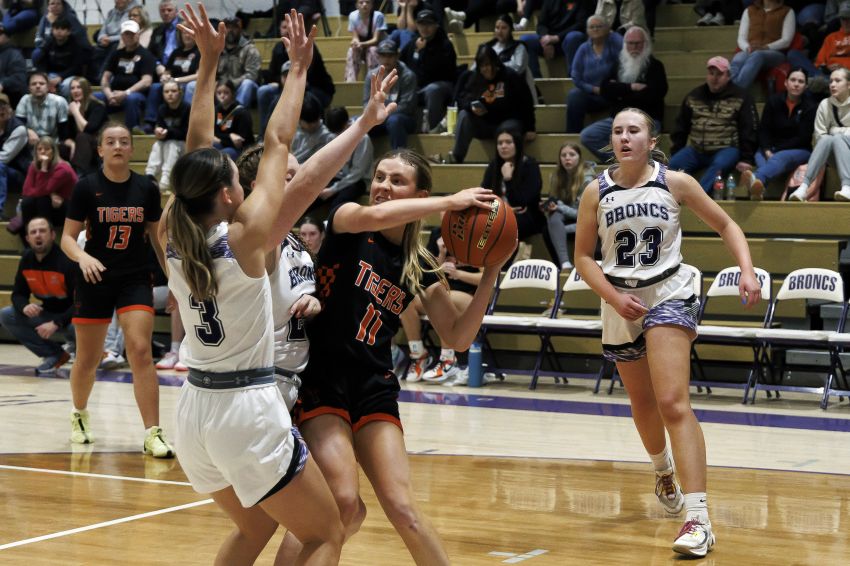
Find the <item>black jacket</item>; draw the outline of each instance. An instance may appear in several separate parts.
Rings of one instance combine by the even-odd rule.
[[[229,134],[234,133],[244,138],[243,148],[247,148],[254,143],[254,138],[252,120],[249,111],[237,103],[235,101],[229,108],[223,108],[216,103],[215,130],[215,136],[219,138],[220,142],[223,147],[235,147]]]
[[[314,45],[312,61],[307,71],[307,84],[309,89],[317,89],[326,94],[331,100],[335,93],[335,87],[332,79],[327,71],[322,57],[318,47]],[[273,48],[270,65],[266,73],[266,84],[280,84],[281,66],[289,60],[289,56],[284,47],[283,43],[279,42]]]
[[[74,292],[76,279],[79,269],[76,263],[70,261],[55,242],[49,253],[39,262],[31,249],[26,250],[21,258],[15,278],[12,294],[12,304],[18,314],[23,314],[23,308],[27,305],[31,294],[42,303],[45,316],[49,316],[57,326],[65,328],[70,323],[74,308]]]
[[[616,68],[609,78],[600,85],[600,95],[612,104],[612,117],[624,108],[631,107],[641,109],[657,120],[662,122],[664,110],[664,99],[668,91],[668,83],[664,64],[651,55],[648,65],[635,82],[648,85],[645,89],[638,91],[633,91],[630,84],[619,82]]]
[[[89,56],[89,46],[80,44],[76,36],[70,35],[64,45],[58,45],[53,36],[49,37],[41,50],[34,53],[33,62],[38,70],[59,75],[64,79],[70,76],[81,76]]]
[[[179,105],[175,110],[164,103],[159,106],[157,115],[156,126],[167,129],[166,140],[172,140],[185,141],[187,137],[189,122],[190,106],[181,100]]]
[[[400,59],[416,74],[418,87],[422,88],[437,81],[446,81],[454,83],[457,75],[457,57],[456,52],[445,31],[438,27],[436,33],[418,53],[416,49],[416,40],[421,36],[417,34],[405,47],[401,52]]]
[[[10,98],[13,106],[16,105],[21,96],[26,93],[27,85],[27,64],[25,59],[20,50],[10,44],[0,46],[0,83],[3,87],[3,93],[6,93]]]
[[[786,103],[787,93],[779,93],[770,97],[764,107],[758,131],[759,148],[763,151],[768,150],[773,152],[791,149],[800,149],[811,150],[815,117],[818,105],[808,96],[804,95],[799,103],[789,112]]]
[[[561,43],[569,31],[585,31],[587,17],[593,15],[597,3],[592,0],[581,0],[569,3],[562,0],[544,0],[538,16],[537,34],[541,36],[548,35],[557,35]]]
[[[464,86],[459,90],[457,99],[458,109],[471,111],[471,102],[478,101],[483,103],[488,112],[478,118],[495,126],[509,119],[515,119],[522,122],[524,132],[536,131],[536,126],[534,108],[534,102],[525,79],[512,70],[502,66],[492,81],[487,81],[478,71],[468,73]]]

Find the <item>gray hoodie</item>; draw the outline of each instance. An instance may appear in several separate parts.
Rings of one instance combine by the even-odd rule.
[[[246,37],[242,35],[237,45],[231,48],[226,47],[220,57],[217,72],[217,80],[231,80],[237,88],[247,79],[257,82],[262,64],[261,56],[256,46]]]

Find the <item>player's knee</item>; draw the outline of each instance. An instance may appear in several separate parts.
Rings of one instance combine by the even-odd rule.
[[[357,532],[365,519],[366,513],[366,507],[362,500],[356,492],[348,494],[337,495],[336,500],[340,513],[340,517],[346,533],[350,535]]]
[[[385,508],[387,516],[390,521],[398,531],[405,530],[415,532],[419,531],[420,527],[419,514],[411,499],[406,497],[400,500],[391,502]]]
[[[137,363],[145,363],[149,361],[152,362],[152,355],[150,345],[148,341],[127,340],[125,344],[125,351],[128,359]]]
[[[669,425],[677,424],[683,421],[692,412],[688,398],[680,395],[669,395],[667,396],[661,396],[658,400],[658,408],[664,422]]]

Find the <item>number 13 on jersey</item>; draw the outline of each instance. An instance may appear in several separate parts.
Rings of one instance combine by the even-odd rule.
[[[127,248],[132,230],[132,226],[122,225],[111,225],[109,228],[109,238],[106,247],[110,249],[122,250]]]

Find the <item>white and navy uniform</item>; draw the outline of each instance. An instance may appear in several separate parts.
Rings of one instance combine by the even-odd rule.
[[[316,288],[314,263],[309,252],[301,241],[294,235],[290,233],[282,244],[279,264],[277,268],[269,277],[272,292],[274,335],[274,360],[275,372],[280,390],[287,407],[291,411],[297,399],[300,380],[297,374],[303,371],[309,358],[309,341],[306,333],[305,320],[301,318],[293,319],[290,314],[291,307],[302,295],[314,293]]]
[[[607,279],[619,290],[639,297],[649,311],[645,316],[635,321],[629,321],[621,317],[612,306],[604,302],[601,309],[603,325],[603,351],[605,358],[614,361],[635,361],[647,355],[643,330],[656,325],[676,325],[688,328],[696,335],[699,301],[693,292],[691,273],[678,269],[682,261],[681,246],[680,206],[666,184],[667,166],[654,161],[654,170],[648,182],[640,187],[629,188],[619,187],[611,178],[611,167],[599,175],[598,232],[602,249],[602,269]]]
[[[267,274],[257,278],[247,276],[236,261],[228,244],[228,225],[222,222],[208,232],[207,242],[213,261],[218,288],[216,296],[200,302],[193,298],[182,269],[182,261],[170,244],[167,248],[169,287],[176,298],[186,330],[186,336],[181,346],[180,358],[190,368],[187,382],[183,385],[177,407],[176,440],[180,462],[195,490],[207,494],[232,485],[243,507],[252,506],[286,485],[302,469],[307,457],[307,450],[292,424],[274,377],[274,353],[271,288]]]

